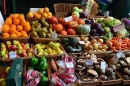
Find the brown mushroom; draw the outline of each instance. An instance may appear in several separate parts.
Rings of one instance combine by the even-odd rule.
[[[92,75],[96,77],[98,77],[98,73],[94,70],[92,70],[88,69],[87,72]]]

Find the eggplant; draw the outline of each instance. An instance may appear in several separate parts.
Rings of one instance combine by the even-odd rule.
[[[93,23],[91,26],[92,29],[96,29],[97,30],[101,28],[102,28],[101,24],[97,23]]]
[[[123,18],[122,21],[126,26],[130,26],[130,20],[127,18]]]
[[[96,36],[97,34],[97,33],[96,29],[92,29],[90,32],[91,37],[92,36]]]
[[[80,18],[87,18],[88,14],[85,12],[81,12],[80,14]]]

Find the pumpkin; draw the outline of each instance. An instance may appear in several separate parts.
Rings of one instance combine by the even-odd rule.
[[[59,32],[63,30],[63,26],[60,24],[53,24],[52,27],[53,30],[56,30],[56,32]]]
[[[74,48],[70,46],[66,46],[65,49],[66,52],[69,53],[74,53],[73,49]]]
[[[73,47],[75,47],[78,43],[78,39],[75,37],[70,37],[68,40],[69,45]]]
[[[72,15],[72,17],[74,21],[78,21],[79,17],[76,15]]]
[[[60,31],[59,34],[62,35],[67,35],[67,32],[65,31]]]
[[[84,35],[89,34],[91,29],[89,25],[86,24],[82,25],[81,24],[76,27],[76,32],[80,35]]]
[[[67,23],[67,27],[70,28],[74,29],[75,28],[79,25],[78,24],[76,21],[71,21]]]
[[[64,26],[68,24],[67,23],[63,18],[59,18],[58,21],[58,22]]]
[[[53,16],[54,17],[52,17],[48,20],[49,24],[53,24],[58,23],[58,19]]]
[[[85,21],[83,19],[79,19],[78,22],[78,24],[85,24]]]
[[[68,35],[76,35],[76,31],[72,29],[68,29],[67,32]]]

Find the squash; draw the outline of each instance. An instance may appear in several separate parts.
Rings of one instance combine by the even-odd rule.
[[[86,24],[84,25],[81,24],[76,27],[76,32],[80,35],[84,35],[89,34],[91,30],[90,26]]]
[[[70,46],[66,46],[65,49],[66,52],[69,53],[74,53],[73,49],[74,48]]]
[[[68,29],[67,32],[68,35],[76,35],[76,31],[72,29]]]
[[[75,28],[79,25],[78,24],[76,21],[71,21],[67,23],[67,27],[70,28],[74,29]]]
[[[61,41],[62,45],[63,44],[66,42],[68,42],[68,38],[62,38]]]
[[[77,45],[76,48],[78,51],[79,52],[83,51],[82,50],[82,49],[81,45]]]
[[[53,24],[52,27],[53,30],[56,30],[56,32],[59,32],[63,30],[63,26],[60,24]]]
[[[78,39],[75,37],[70,37],[68,40],[69,45],[73,47],[75,47],[78,43]]]

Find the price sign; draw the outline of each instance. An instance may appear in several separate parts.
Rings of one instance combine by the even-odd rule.
[[[52,33],[52,39],[57,39],[57,33]]]
[[[17,55],[16,51],[13,51],[9,52],[9,57],[12,58],[16,58],[17,56]]]
[[[67,22],[68,22],[72,20],[73,20],[72,16],[70,16],[63,19]]]
[[[117,53],[117,57],[120,58],[123,56],[126,56],[120,51],[121,52]]]
[[[86,65],[90,66],[93,65],[93,60],[91,59],[87,59],[86,61]]]
[[[68,68],[73,68],[74,67],[73,62],[66,62],[67,69]]]
[[[45,9],[43,8],[30,8],[30,12],[36,12],[40,9]]]
[[[113,28],[114,32],[121,31],[119,30],[125,29],[125,28],[124,24],[119,24],[121,25],[118,25]]]
[[[105,70],[106,68],[106,62],[101,62],[101,69]]]

